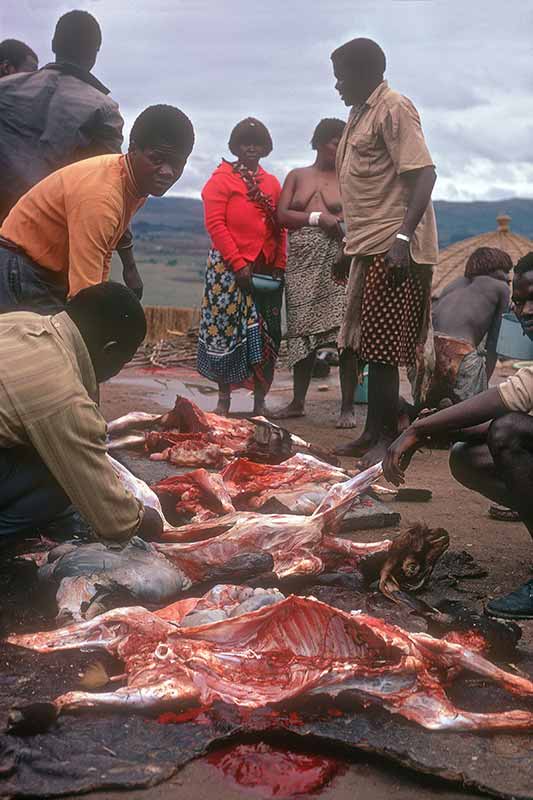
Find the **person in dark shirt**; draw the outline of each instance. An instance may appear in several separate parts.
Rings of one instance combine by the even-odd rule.
[[[34,51],[26,44],[20,40],[12,39],[5,39],[0,44],[0,78],[19,73],[35,72],[38,68],[38,58]]]
[[[36,72],[9,75],[0,81],[0,172],[2,179],[0,190],[0,224],[23,194],[55,170],[85,158],[121,152],[123,121],[118,105],[109,95],[109,91],[92,73],[102,41],[101,29],[96,19],[89,12],[76,10],[63,15],[57,23],[52,43],[55,60]],[[128,228],[117,247],[122,262],[124,282],[141,298],[142,282],[135,263],[131,233]]]

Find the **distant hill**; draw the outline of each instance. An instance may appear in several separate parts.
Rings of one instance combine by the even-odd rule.
[[[202,202],[198,199],[179,197],[164,198],[150,198],[134,219],[133,226],[136,241],[135,250],[137,262],[145,284],[144,302],[148,305],[195,307],[199,305],[202,297],[206,257],[210,244],[204,228]],[[465,238],[496,229],[496,217],[502,213],[508,213],[512,217],[511,230],[533,239],[533,200],[519,199],[510,199],[496,202],[476,202],[464,203],[439,201],[435,203],[441,248]],[[113,277],[121,280],[120,264],[115,256],[113,266]]]
[[[459,202],[435,201],[435,207],[439,232],[439,239],[441,248],[465,238],[496,229],[496,217],[503,212],[512,216],[511,230],[533,239],[533,199],[512,198],[507,200],[484,202]],[[202,200],[185,197],[170,197],[168,198],[149,198],[145,205],[135,217],[133,226],[135,234],[142,239],[177,239],[176,244],[182,253],[198,255],[205,253],[209,245],[203,222]]]
[[[504,212],[511,217],[510,229],[514,232],[533,239],[533,199],[510,198],[505,200],[485,202],[458,202],[436,201],[435,208],[439,233],[439,243],[442,248],[466,238],[497,229],[496,217]]]

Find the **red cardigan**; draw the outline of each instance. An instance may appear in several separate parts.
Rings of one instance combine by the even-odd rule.
[[[267,224],[264,212],[248,198],[245,183],[239,175],[233,172],[231,165],[223,161],[204,186],[202,197],[204,204],[205,224],[214,248],[218,250],[223,258],[236,271],[244,267],[263,253],[267,264],[284,269],[286,264],[287,231],[283,228],[276,236],[271,230],[271,226]],[[277,206],[282,188],[277,178],[258,167],[258,182],[262,191],[271,197],[275,206]]]

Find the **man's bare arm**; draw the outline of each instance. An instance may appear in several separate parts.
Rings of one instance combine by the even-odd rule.
[[[422,167],[422,168],[402,173],[401,177],[405,182],[408,188],[409,197],[403,222],[398,232],[411,238],[415,230],[428,206],[436,179],[436,172],[433,166]],[[410,251],[409,242],[396,238],[393,244],[385,256],[385,261],[388,267],[401,270],[406,270],[410,263]]]
[[[491,388],[476,396],[451,407],[417,420],[395,440],[388,450],[383,465],[385,478],[396,485],[404,482],[404,474],[415,451],[426,438],[438,434],[448,433],[474,427],[508,413],[508,409],[505,405],[497,388]]]

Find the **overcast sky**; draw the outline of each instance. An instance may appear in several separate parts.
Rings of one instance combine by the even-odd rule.
[[[42,65],[51,59],[50,42],[57,17],[71,8],[86,8],[98,18],[103,32],[103,44],[94,72],[110,88],[125,117],[127,132],[135,116],[146,106],[161,101],[179,106],[192,118],[196,131],[196,146],[183,177],[174,189],[177,194],[196,195],[222,156],[229,157],[226,146],[232,126],[248,114],[267,123],[274,140],[274,154],[263,164],[282,180],[289,169],[312,161],[309,141],[316,123],[324,116],[346,118],[347,110],[335,91],[329,55],[336,46],[356,36],[368,36],[379,42],[387,54],[389,84],[416,103],[439,175],[434,198],[460,200],[533,196],[533,96],[532,89],[533,0],[335,0],[124,0],[3,0],[0,4],[0,36],[24,39],[37,53]]]

